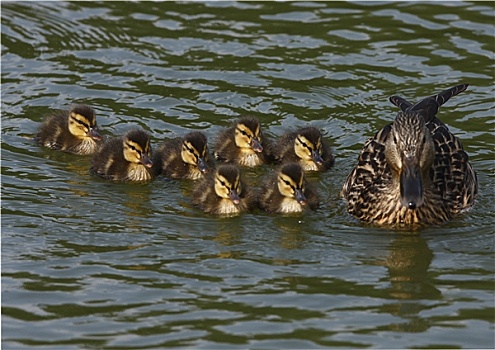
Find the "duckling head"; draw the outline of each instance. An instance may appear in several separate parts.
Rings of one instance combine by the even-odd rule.
[[[251,149],[255,152],[263,152],[263,147],[261,141],[261,127],[258,119],[251,117],[243,117],[236,123],[235,128],[235,143],[237,147],[245,149]]]
[[[217,196],[223,199],[230,199],[232,203],[236,205],[240,203],[240,196],[243,190],[241,185],[239,168],[233,165],[221,165],[217,170],[215,176],[214,189]]]
[[[142,130],[137,129],[130,131],[124,136],[123,145],[123,150],[124,158],[129,162],[135,164],[141,164],[148,168],[152,167],[153,163],[151,160],[151,153],[150,138],[149,134]]]
[[[208,155],[207,138],[202,132],[196,131],[187,134],[184,138],[182,145],[181,156],[182,159],[185,163],[197,166],[202,173],[206,173],[208,170]]]
[[[294,198],[300,205],[304,205],[308,202],[304,194],[305,186],[305,182],[306,182],[303,168],[299,164],[295,163],[289,163],[282,167],[278,174],[277,181],[278,190],[282,196],[289,198]]]
[[[418,111],[407,111],[405,112],[399,112],[391,127],[390,132],[385,143],[385,157],[387,162],[391,169],[393,181],[398,181],[400,188],[400,199],[403,206],[409,209],[415,209],[421,206],[424,202],[424,190],[425,182],[429,180],[429,172],[435,158],[435,146],[430,132],[426,126],[423,116]]]
[[[295,139],[294,146],[294,151],[298,157],[305,161],[312,161],[316,164],[319,165],[323,164],[324,161],[322,157],[322,137],[320,131],[316,128],[312,127],[308,127],[300,130]]]
[[[93,109],[89,106],[83,105],[76,105],[69,111],[68,126],[70,133],[76,137],[81,139],[90,138],[96,141],[101,140],[101,136],[98,132],[95,113]]]

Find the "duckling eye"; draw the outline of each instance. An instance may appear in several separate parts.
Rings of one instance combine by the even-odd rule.
[[[306,143],[299,138],[297,138],[298,140],[302,145],[310,150],[311,150],[311,147],[308,146],[307,143]]]
[[[186,148],[189,153],[194,154],[194,149],[190,147],[187,145],[185,145]]]
[[[291,183],[289,181],[285,180],[282,181],[288,186],[291,187]]]
[[[130,145],[128,145],[131,150],[137,152],[139,154],[141,154],[141,150],[140,152],[135,146],[128,144]]]

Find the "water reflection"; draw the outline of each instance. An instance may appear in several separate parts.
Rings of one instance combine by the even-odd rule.
[[[337,347],[372,348],[493,347],[493,132],[487,128],[493,121],[493,4],[468,3],[236,2],[56,2],[2,2],[2,311],[2,348],[166,348],[333,348]],[[116,135],[137,124],[150,131],[157,140],[199,129],[212,137],[238,115],[255,114],[261,118],[267,133],[276,136],[291,127],[311,123],[329,135],[336,158],[335,168],[315,177],[324,198],[320,210],[294,217],[252,213],[229,219],[210,217],[190,205],[192,184],[160,178],[147,185],[114,184],[88,175],[89,159],[41,149],[22,136],[33,136],[45,112],[77,101],[95,106],[101,128]],[[470,93],[448,112],[448,127],[461,137],[479,175],[481,197],[473,212],[448,226],[446,234],[426,239],[423,230],[412,237],[400,232],[384,232],[351,219],[337,195],[365,140],[396,115],[387,99],[389,95],[424,96],[434,88],[451,86],[466,78],[470,84]],[[270,167],[246,174],[255,184]]]
[[[423,311],[431,307],[423,302],[426,299],[437,299],[441,298],[441,292],[434,286],[434,281],[429,275],[428,270],[433,259],[434,255],[426,240],[419,236],[412,236],[400,235],[389,246],[389,254],[382,263],[388,270],[388,279],[390,283],[389,296],[399,301],[398,302],[386,305],[384,309],[388,312],[393,315],[401,316],[406,321],[402,323],[395,323],[391,324],[391,329],[398,331],[411,332],[420,332],[428,329],[431,325],[429,320],[418,315]]]

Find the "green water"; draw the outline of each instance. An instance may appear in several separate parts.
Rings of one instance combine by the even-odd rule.
[[[1,2],[2,143],[2,349],[98,349],[201,348],[228,349],[335,348],[494,348],[494,128],[494,6],[492,2],[395,3],[269,2],[156,3],[113,2]],[[103,134],[121,134],[135,125],[150,131],[154,144],[194,129],[201,130],[211,139],[240,114],[257,115],[266,133],[275,138],[289,128],[310,124],[321,128],[332,145],[337,162],[329,172],[310,176],[323,198],[322,208],[302,215],[280,216],[256,212],[231,218],[215,218],[198,211],[189,203],[193,182],[160,178],[148,184],[114,184],[89,176],[89,158],[42,149],[30,140],[44,116],[54,109],[65,109],[75,102],[93,105]],[[477,172],[480,186],[478,200],[473,210],[447,224],[410,234],[362,224],[348,215],[338,194],[365,140],[391,120],[398,111],[387,99],[397,94],[414,101],[466,81],[470,88],[443,105],[438,115],[461,140]],[[247,179],[255,185],[272,167],[244,171]]]

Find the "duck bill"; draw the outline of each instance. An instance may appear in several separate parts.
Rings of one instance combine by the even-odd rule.
[[[323,163],[324,161],[319,152],[315,150],[312,150],[311,152],[311,156],[314,163],[318,165],[324,164]]]
[[[102,137],[101,136],[97,130],[96,128],[90,128],[88,134],[92,139],[97,140],[95,141],[101,140]]]
[[[307,201],[307,200],[302,190],[300,189],[296,189],[294,194],[297,201],[300,205],[306,205]]]
[[[208,165],[203,157],[199,157],[197,162],[197,166],[199,170],[203,173],[207,173],[208,171]]]
[[[263,148],[258,138],[254,137],[251,141],[251,148],[256,152],[262,152],[263,150]]]
[[[402,205],[409,209],[415,209],[421,206],[424,201],[424,197],[422,184],[422,180],[420,168],[417,160],[413,157],[404,157],[403,162],[403,169],[400,176],[400,197]]]
[[[153,166],[153,162],[152,161],[146,153],[142,153],[141,156],[141,162],[145,167],[150,168]]]
[[[236,205],[240,203],[240,198],[236,190],[230,190],[229,195],[230,200]]]

